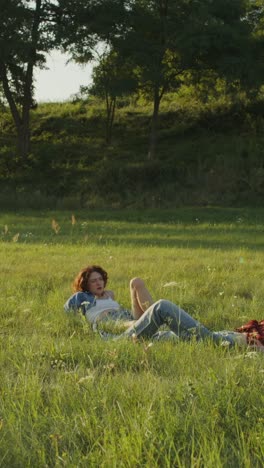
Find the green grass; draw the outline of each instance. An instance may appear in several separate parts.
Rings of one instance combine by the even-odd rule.
[[[90,96],[86,101],[41,104],[31,112],[31,152],[26,164],[18,161],[16,153],[16,138],[11,116],[7,109],[0,114],[0,207],[12,209],[39,208],[71,209],[76,207],[101,209],[110,208],[171,208],[184,205],[208,206],[212,205],[233,206],[262,206],[264,189],[263,150],[263,103],[261,99],[248,103],[241,98],[233,102],[225,93],[219,91],[217,97],[209,93],[205,102],[198,98],[194,90],[186,88],[177,94],[168,93],[161,102],[157,150],[155,158],[151,161],[147,159],[152,103],[133,97],[119,101],[113,128],[113,139],[108,146],[105,141],[105,103]]]
[[[166,298],[179,304],[211,329],[232,329],[253,318],[263,319],[264,290],[263,285],[263,232],[264,210],[193,208],[165,211],[75,211],[76,224],[71,224],[72,211],[2,213],[0,217],[1,236],[0,249],[1,310],[0,389],[0,466],[6,467],[98,467],[205,467],[262,467],[264,456],[264,377],[263,354],[237,349],[228,351],[208,343],[158,343],[150,347],[148,342],[103,342],[82,319],[65,316],[62,305],[71,293],[70,283],[81,267],[95,262],[105,267],[109,274],[109,286],[123,305],[129,307],[128,283],[131,277],[140,276],[145,280],[155,299]],[[61,228],[57,234],[51,228],[53,218]]]

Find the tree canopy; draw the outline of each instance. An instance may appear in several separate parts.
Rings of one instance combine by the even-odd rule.
[[[263,82],[263,34],[264,14],[263,0],[207,0],[122,0],[0,0],[1,15],[0,38],[0,88],[9,104],[18,135],[18,144],[19,154],[24,158],[30,151],[30,109],[34,104],[34,67],[45,65],[46,53],[56,47],[68,52],[73,60],[83,64],[98,57],[93,75],[94,81],[93,91],[101,92],[103,87],[109,111],[109,96],[113,101],[119,95],[136,91],[153,102],[148,155],[152,159],[155,155],[157,142],[159,109],[161,100],[165,93],[171,90],[177,90],[185,80],[186,76],[192,76],[196,84],[204,75],[216,76],[231,83],[236,82],[251,90],[258,90]],[[103,46],[107,53],[99,53]]]
[[[52,49],[55,45],[54,27],[56,23],[58,11],[57,10],[57,1],[37,0],[33,1],[25,0],[0,0],[1,17],[0,36],[0,80],[4,95],[9,105],[18,135],[18,153],[24,160],[27,156],[30,149],[30,109],[34,103],[33,101],[34,93],[33,71],[35,66],[43,66],[46,60],[45,53]]]

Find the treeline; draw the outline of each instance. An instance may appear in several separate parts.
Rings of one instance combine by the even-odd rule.
[[[203,102],[219,88],[228,102],[236,106],[238,102],[243,102],[243,106],[262,106],[262,90],[264,75],[264,0],[185,0],[0,0],[1,21],[0,30],[0,92],[3,114],[8,106],[16,136],[17,143],[13,147],[13,138],[6,139],[6,126],[2,124],[2,132],[5,136],[0,155],[4,162],[10,156],[9,166],[16,165],[21,174],[32,174],[36,154],[36,139],[32,133],[32,113],[37,106],[34,97],[34,68],[45,66],[46,54],[52,50],[59,49],[70,54],[71,59],[79,63],[94,62],[92,86],[80,90],[80,99],[87,100],[87,96],[97,96],[105,102],[104,141],[102,148],[111,147],[113,128],[117,110],[124,102],[143,101],[151,104],[149,122],[144,135],[148,140],[144,159],[150,161],[161,160],[157,145],[160,128],[160,107],[166,96],[175,96],[188,87],[201,96]],[[87,156],[86,164],[91,164]]]

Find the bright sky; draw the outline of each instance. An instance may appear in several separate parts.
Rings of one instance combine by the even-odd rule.
[[[67,100],[74,94],[78,93],[81,84],[86,86],[91,83],[91,76],[92,68],[91,64],[85,66],[81,66],[71,62],[67,64],[68,56],[57,51],[53,51],[48,57],[46,66],[48,68],[43,70],[36,69],[34,74],[35,80],[35,99],[39,102],[59,102]]]

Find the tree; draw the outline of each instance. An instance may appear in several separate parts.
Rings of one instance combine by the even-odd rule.
[[[33,76],[35,66],[42,66],[45,62],[45,53],[54,48],[54,37],[53,30],[58,13],[56,1],[38,0],[33,1],[27,0],[0,0],[1,17],[0,38],[0,81],[6,101],[8,102],[17,133],[17,146],[19,157],[25,161],[30,151],[30,110],[34,104],[33,98],[34,94],[34,89]]]
[[[252,22],[248,14],[253,3],[260,3],[264,0],[233,0],[230,5],[230,0],[89,0],[59,0],[64,13],[63,47],[71,53],[73,59],[79,62],[86,62],[93,59],[94,51],[102,41],[126,64],[137,78],[139,90],[152,100],[153,104],[149,142],[148,158],[153,159],[156,153],[158,130],[158,119],[161,100],[165,93],[171,90],[177,90],[181,85],[186,72],[190,72],[197,78],[211,69],[222,78],[230,80],[240,79],[248,74],[249,57],[252,50],[251,43]],[[95,71],[94,78],[102,84],[104,63]],[[115,107],[110,102],[109,107],[109,116]]]
[[[74,61],[81,63],[86,63],[97,58],[97,48],[99,43],[99,50],[102,43],[104,48],[111,43],[111,37],[119,31],[123,20],[123,0],[58,0],[61,14],[58,26],[57,36],[63,50],[69,53]]]
[[[231,80],[236,79],[242,76],[247,67],[250,53],[250,43],[251,25],[247,18],[248,6],[248,2],[243,0],[233,0],[231,4],[228,0],[207,0],[203,2],[200,1],[196,3],[192,22],[189,26],[186,38],[186,45],[189,52],[188,56],[195,58],[193,62],[193,70],[201,70],[202,73],[208,69],[216,71],[220,77],[226,78]]]
[[[250,46],[250,26],[246,17],[249,5],[246,0],[233,0],[230,5],[229,0],[162,0],[127,0],[125,7],[127,12],[127,27],[122,35],[114,37],[115,48],[123,51],[124,56],[129,56],[138,68],[138,72],[140,87],[153,100],[153,110],[149,143],[148,157],[151,159],[155,157],[158,129],[158,119],[160,103],[164,94],[171,89],[179,89],[186,71],[198,71],[202,74],[208,69],[212,69],[222,77],[237,78],[243,74],[248,61]]]
[[[105,100],[106,108],[106,143],[110,145],[112,138],[112,131],[118,97],[121,97],[133,93],[137,87],[137,78],[129,63],[125,63],[122,59],[116,52],[112,51],[108,52],[105,52],[100,58],[99,64],[93,69],[93,85],[89,88],[89,93],[100,97]]]
[[[184,30],[184,16],[173,0],[98,0],[91,3],[83,0],[60,0],[60,4],[67,13],[65,18],[67,26],[63,34],[65,49],[71,53],[73,59],[79,62],[87,62],[93,58],[93,48],[97,46],[100,41],[109,46],[112,51],[126,64],[129,62],[130,70],[137,74],[137,80],[140,88],[144,93],[153,97],[154,107],[151,128],[149,156],[153,157],[156,145],[157,123],[160,102],[163,95],[171,86],[179,86],[179,77],[182,72],[179,56],[176,51],[176,39]],[[100,74],[100,84],[105,74],[101,71],[107,66],[105,60],[95,72],[94,76],[98,83]],[[110,114],[114,107],[113,101],[109,106]],[[185,0],[180,0],[181,7],[185,8]]]
[[[122,49],[125,55],[131,57],[137,69],[139,84],[140,89],[153,100],[153,109],[149,141],[148,158],[153,159],[156,151],[158,128],[158,117],[161,100],[164,94],[172,88],[177,89],[181,83],[181,76],[185,68],[181,56],[178,52],[178,44],[184,34],[184,20],[188,14],[188,5],[183,1],[175,2],[171,0],[132,0],[126,4],[128,19],[128,27],[125,34],[121,40],[117,37],[115,41],[117,47]]]
[[[122,28],[124,7],[122,0],[59,0],[59,4],[62,12],[58,32],[58,37],[64,51],[66,51],[71,55],[71,59],[80,64],[82,64],[93,61],[96,65],[93,72],[93,84],[91,88],[82,87],[81,93],[87,92],[99,96],[105,100],[106,106],[106,143],[110,144],[112,136],[112,130],[115,114],[117,97],[132,92],[135,88],[135,77],[132,70],[128,68],[127,61],[116,52],[111,46],[112,42],[111,38],[116,35],[120,34]]]
[[[247,90],[250,96],[256,96],[264,82],[264,11],[264,0],[251,0],[249,3],[246,19],[247,23],[249,23],[251,32],[251,38],[250,57],[248,62],[247,73],[244,75],[242,83]]]
[[[216,79],[221,81],[225,90],[231,99],[241,103],[241,94],[251,99],[256,97],[263,83],[264,33],[264,0],[235,0],[231,3],[227,0],[215,0],[211,1],[204,1],[203,5],[197,3],[199,10],[195,15],[192,26],[186,37],[187,50],[194,56],[193,65],[189,77],[192,83],[202,87],[206,92],[215,88]]]

